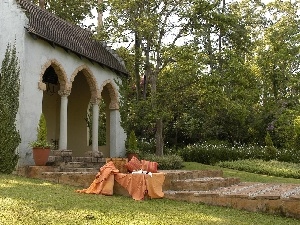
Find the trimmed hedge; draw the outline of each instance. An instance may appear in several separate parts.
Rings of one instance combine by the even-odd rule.
[[[260,159],[268,161],[271,160],[275,160],[284,162],[288,162],[299,163],[300,159],[299,151],[292,149],[278,149],[271,154],[268,147],[256,146],[241,146],[231,147],[225,144],[218,144],[203,143],[199,144],[189,145],[179,150],[178,153],[185,161],[197,162],[199,163],[213,165],[216,163],[223,161],[232,161],[246,159]]]

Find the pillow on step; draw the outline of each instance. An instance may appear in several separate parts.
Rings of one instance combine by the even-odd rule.
[[[139,159],[134,156],[133,156],[129,162],[125,164],[126,167],[129,172],[137,171],[142,169],[142,165]]]
[[[145,160],[141,160],[142,168],[143,171],[145,171],[153,173],[157,173],[158,162],[157,164],[157,162],[153,162]]]

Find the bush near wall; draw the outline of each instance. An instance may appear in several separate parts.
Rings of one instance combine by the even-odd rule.
[[[180,156],[176,155],[169,155],[159,156],[152,154],[147,154],[143,156],[142,157],[142,158],[149,161],[156,162],[158,163],[158,169],[161,170],[168,170],[181,169],[183,166],[183,160]]]

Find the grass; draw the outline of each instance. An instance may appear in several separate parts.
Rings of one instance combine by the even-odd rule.
[[[227,161],[218,163],[219,166],[233,169],[238,170],[245,171],[253,173],[270,175],[278,177],[282,177],[295,178],[299,179],[300,177],[300,165],[295,163],[281,162],[273,160],[269,161],[265,161],[257,159],[251,159],[253,160],[246,159],[248,160]]]
[[[290,178],[281,177],[259,174],[252,173],[248,172],[225,168],[218,166],[205,165],[203,164],[192,162],[184,162],[184,168],[182,169],[193,170],[198,170],[196,169],[203,170],[222,170],[224,174],[224,177],[239,177],[241,181],[246,182],[253,182],[272,183],[291,183],[300,184],[300,179]]]
[[[253,213],[220,207],[209,206],[201,204],[176,201],[165,199],[160,199],[141,201],[135,201],[130,198],[122,196],[109,196],[81,194],[75,192],[76,188],[71,186],[50,183],[39,180],[31,179],[9,175],[0,174],[0,224],[11,225],[48,224],[109,224],[116,224],[120,225],[135,224],[157,224],[161,225],[168,224],[176,225],[187,224],[191,225],[198,224],[230,225],[233,224],[246,225],[255,224],[264,225],[283,224],[288,225],[299,224],[299,220],[258,213]],[[286,183],[300,183],[297,179],[280,178],[247,173],[230,169],[223,169],[225,176],[241,177],[243,181],[285,182]],[[184,169],[221,169],[220,167],[204,165],[203,164],[186,162]]]

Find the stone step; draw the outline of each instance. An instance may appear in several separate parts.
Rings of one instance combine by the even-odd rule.
[[[254,212],[261,212],[286,216],[300,219],[300,184],[283,184],[261,183],[242,182],[238,184],[227,187],[222,187],[214,190],[204,191],[174,191],[172,190],[164,191],[164,198],[181,201],[185,201],[206,204],[210,205],[227,207]]]
[[[79,167],[75,167],[71,168],[66,167],[68,168],[65,168],[61,171],[59,172],[94,172],[92,173],[97,174],[99,171],[99,169],[95,168]]]
[[[202,178],[191,179],[179,180],[175,180],[171,181],[170,186],[164,188],[168,188],[169,190],[180,191],[204,191],[213,190],[222,187],[227,187],[236,184],[240,183],[240,179],[238,178],[233,178],[213,177],[206,177]]]
[[[72,172],[84,171],[85,169],[88,170],[96,172],[96,173],[100,171],[98,170],[106,163],[98,162],[63,162],[58,165],[60,169],[60,171],[70,172],[74,171]]]
[[[164,171],[160,171],[165,173],[164,190],[172,190],[173,186],[172,182],[175,181],[180,180],[195,179],[209,177],[213,178],[214,177],[223,177],[223,171],[219,170],[196,170],[192,171],[182,170],[162,170]]]
[[[73,168],[80,168],[84,166],[84,162],[67,162],[69,163],[65,163],[64,166],[66,168],[72,169]]]
[[[48,158],[48,162],[55,165],[59,164],[63,162],[78,162],[95,163],[99,163],[104,165],[106,163],[106,159],[105,158],[93,157],[87,156],[89,157],[71,157],[69,156],[65,157],[61,156],[57,156],[53,155],[55,156],[49,156]]]
[[[93,172],[42,172],[37,178],[38,178],[52,182],[57,183],[75,186],[80,187],[84,187],[86,188],[90,186],[90,185],[93,181],[94,180],[97,173]]]

